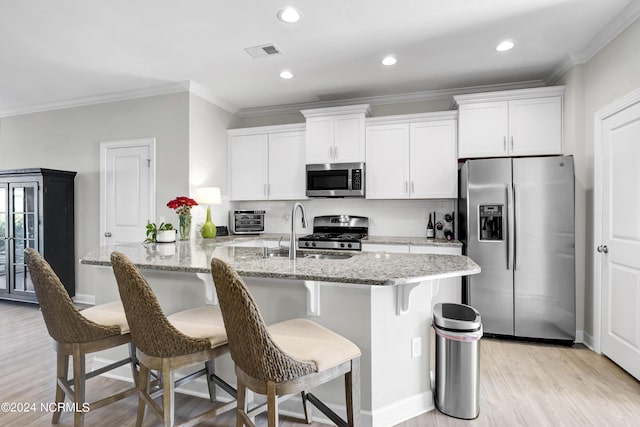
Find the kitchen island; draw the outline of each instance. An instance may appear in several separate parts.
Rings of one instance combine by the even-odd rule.
[[[320,252],[301,252],[296,262],[284,257],[263,255],[270,250],[265,247],[235,246],[243,243],[229,239],[211,240],[197,239],[192,241],[150,245],[126,244],[100,248],[85,255],[81,260],[83,265],[94,266],[97,288],[96,303],[118,299],[117,286],[110,269],[110,255],[113,250],[124,253],[141,269],[153,288],[167,314],[204,302],[217,304],[210,272],[210,261],[213,256],[228,262],[244,279],[257,302],[267,324],[298,317],[308,318],[331,329],[356,343],[361,348],[361,402],[363,426],[391,426],[434,408],[430,384],[430,363],[429,326],[431,318],[431,301],[438,291],[439,279],[480,273],[480,268],[469,258],[457,255],[405,254],[378,252],[351,252],[346,259],[321,259],[306,257]],[[344,414],[344,385],[340,380],[317,388],[315,393],[337,412]],[[216,365],[223,377],[233,383],[233,367],[230,360]],[[300,414],[303,406],[293,398],[282,406],[282,413]],[[202,390],[193,389],[186,392],[207,394],[203,383]]]

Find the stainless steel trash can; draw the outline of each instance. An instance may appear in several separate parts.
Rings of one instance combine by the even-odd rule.
[[[472,307],[464,304],[438,303],[433,307],[433,327],[435,331],[435,381],[434,400],[439,411],[450,416],[463,419],[472,419],[477,417],[479,412],[480,348],[480,340],[482,336],[482,327],[480,313]]]

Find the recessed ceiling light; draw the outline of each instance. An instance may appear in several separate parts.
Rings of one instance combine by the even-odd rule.
[[[513,48],[514,46],[514,42],[510,40],[504,40],[497,45],[495,49],[496,51],[501,52],[507,51]]]
[[[387,66],[395,65],[397,63],[397,59],[393,56],[387,56],[382,60],[382,64],[386,65]]]
[[[285,70],[280,73],[280,77],[284,79],[289,79],[293,78],[293,74],[289,71],[287,70]]]
[[[277,16],[280,21],[287,23],[295,23],[299,21],[301,17],[301,15],[299,11],[292,7],[288,7],[278,11]]]

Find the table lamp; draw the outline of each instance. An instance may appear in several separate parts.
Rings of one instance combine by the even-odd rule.
[[[211,205],[217,205],[221,204],[221,196],[220,189],[216,187],[204,187],[196,189],[196,193],[195,197],[197,202],[202,205],[208,205],[207,208],[206,221],[202,226],[200,231],[203,238],[215,238],[216,234],[216,227],[211,218]]]

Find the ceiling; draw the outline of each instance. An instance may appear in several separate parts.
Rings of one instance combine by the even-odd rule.
[[[548,84],[571,66],[586,60],[640,14],[637,0],[210,0],[0,0],[0,116],[99,101],[110,97],[144,93],[187,81],[212,101],[230,111],[244,115],[258,114],[267,107],[317,105],[357,99],[381,99],[393,95],[427,94],[503,84],[534,85]],[[255,60],[243,49],[274,42],[283,53]],[[275,15],[284,6],[294,6],[302,12],[302,19],[293,25],[280,22]],[[516,48],[502,53],[493,50],[500,40],[514,39]],[[390,53],[399,59],[395,66],[385,66],[379,61]],[[284,68],[294,73],[294,79],[284,80],[278,75]]]

